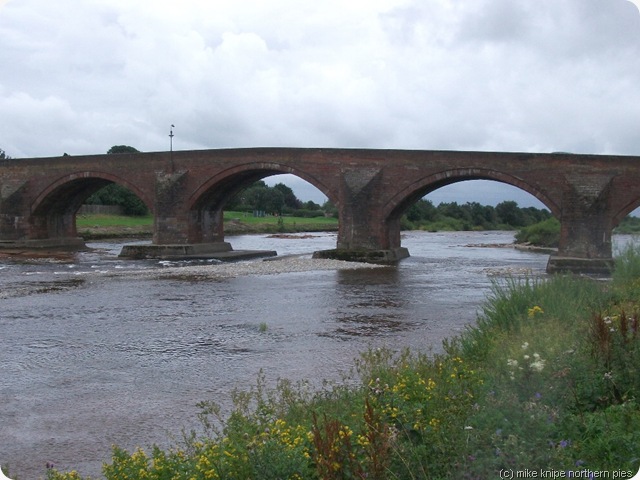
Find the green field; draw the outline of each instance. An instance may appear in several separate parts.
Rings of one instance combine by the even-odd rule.
[[[140,227],[153,225],[153,218],[151,215],[147,216],[134,216],[116,215],[93,214],[89,215],[78,215],[76,218],[76,225],[78,229],[84,228],[101,227]]]
[[[292,232],[313,231],[325,231],[338,230],[338,219],[331,217],[317,217],[313,218],[284,216],[280,217],[269,216],[263,217],[255,217],[250,213],[229,211],[224,213],[225,230],[227,234]],[[94,214],[90,215],[77,215],[76,224],[79,235],[89,238],[150,235],[153,224],[153,216],[134,216]]]

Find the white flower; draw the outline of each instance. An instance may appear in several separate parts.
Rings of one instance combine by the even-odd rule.
[[[524,342],[521,347],[524,351],[525,350],[527,349],[529,345],[528,342]]]
[[[545,360],[539,359],[530,364],[530,368],[535,371],[539,372],[543,370],[545,365]]]
[[[525,355],[523,356],[524,360],[529,360],[530,358],[530,356],[529,355]]]
[[[514,368],[518,366],[518,361],[514,359],[508,359],[507,361],[507,365]]]

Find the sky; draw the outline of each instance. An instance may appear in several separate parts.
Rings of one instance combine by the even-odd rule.
[[[174,124],[173,150],[270,146],[470,150],[640,155],[640,9],[630,0],[176,0],[0,0],[0,148],[13,158],[104,153],[113,145],[130,145],[142,151],[168,151],[170,125]],[[493,205],[505,198],[540,206],[527,193],[494,182],[458,183],[429,196],[438,201],[479,201]],[[323,196],[295,177],[272,177],[267,183],[285,180],[302,200],[322,200]]]

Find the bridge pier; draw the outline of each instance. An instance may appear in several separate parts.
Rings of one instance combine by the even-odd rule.
[[[547,273],[579,273],[599,275],[610,275],[614,267],[611,238],[612,234],[611,220],[606,214],[595,215],[591,214],[583,215],[574,215],[561,218],[561,228],[558,252],[550,256],[547,265]]]
[[[313,258],[324,258],[375,263],[394,263],[410,256],[408,249],[400,245],[400,218],[395,218],[391,220],[384,218],[383,209],[379,202],[384,188],[382,168],[368,168],[355,170],[346,169],[342,171],[341,181],[339,213],[340,222],[336,249],[315,252]]]

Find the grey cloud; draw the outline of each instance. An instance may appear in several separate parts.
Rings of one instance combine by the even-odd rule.
[[[638,153],[640,144],[633,131],[640,118],[638,91],[640,80],[640,13],[628,0],[558,0],[448,2],[444,0],[369,2],[295,2],[289,1],[224,3],[188,0],[177,5],[161,2],[152,8],[137,2],[94,0],[88,2],[27,0],[9,2],[0,11],[0,62],[11,67],[0,77],[0,146],[13,156],[27,156],[102,152],[114,144],[128,143],[142,150],[166,149],[168,125],[176,123],[176,148],[244,147],[257,145],[584,151],[595,153]]]

